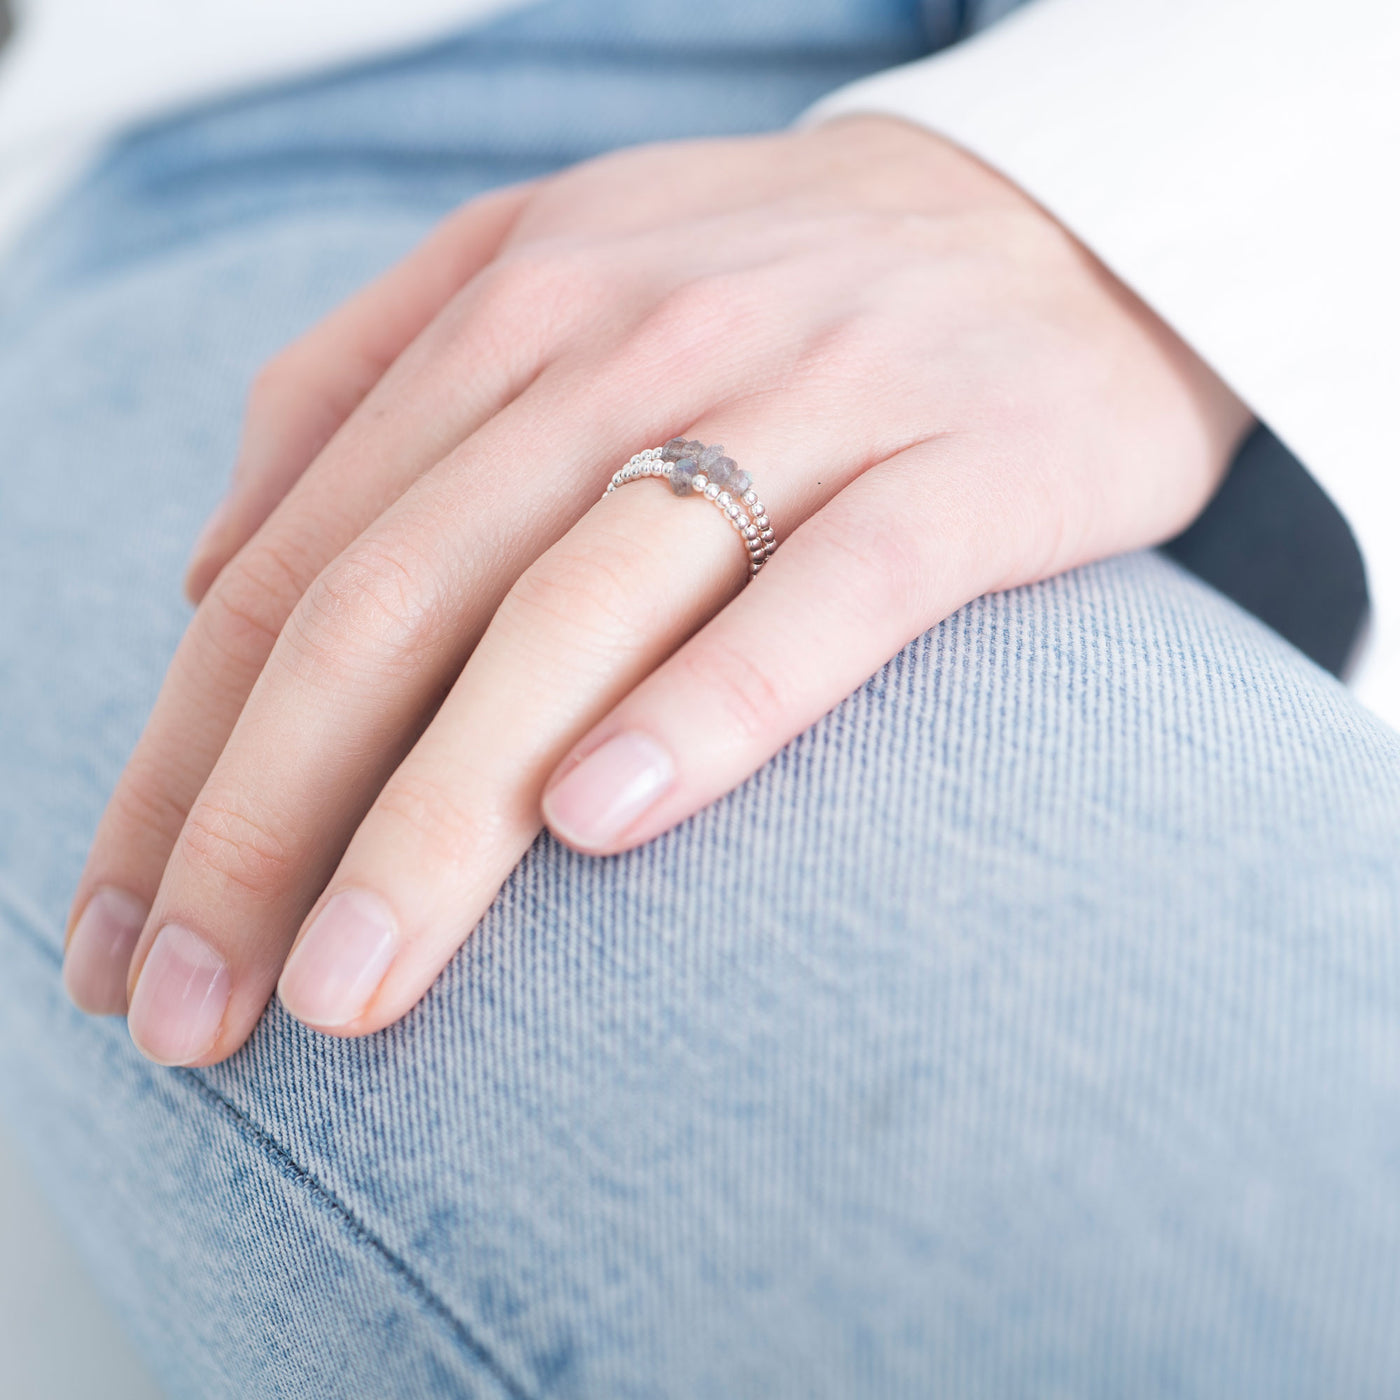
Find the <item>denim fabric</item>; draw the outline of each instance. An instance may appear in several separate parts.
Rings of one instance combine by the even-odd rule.
[[[63,206],[2,274],[0,402],[0,1105],[116,1309],[174,1397],[1382,1396],[1400,1376],[1400,740],[1277,636],[1159,555],[1139,554],[973,604],[916,642],[734,794],[640,852],[593,861],[541,838],[425,1003],[402,1024],[361,1042],[321,1038],[272,1007],[246,1051],[212,1070],[164,1072],[135,1054],[119,1021],[89,1021],[68,1007],[57,981],[62,919],[89,837],[188,616],[177,594],[184,553],[231,460],[244,385],[263,356],[404,249],[449,202],[486,185],[645,135],[774,126],[841,78],[918,50],[926,34],[916,2],[577,3],[529,11],[413,59],[191,115],[133,139]],[[661,58],[685,102],[664,101],[651,68]]]

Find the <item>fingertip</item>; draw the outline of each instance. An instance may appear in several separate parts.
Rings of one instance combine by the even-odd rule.
[[[190,928],[172,922],[161,929],[138,976],[130,1001],[128,1027],[132,1040],[145,1057],[162,1066],[184,1066],[211,1062],[219,1040],[232,989],[231,974],[224,957],[204,938]]]
[[[295,1018],[314,1030],[346,1035],[362,1021],[398,952],[402,942],[397,919],[383,898],[368,890],[344,889],[332,897],[320,911],[290,955],[279,979],[277,993],[284,1008]]]
[[[122,890],[106,887],[95,892],[75,919],[65,952],[62,974],[64,988],[73,1004],[89,1015],[124,1015],[127,1010],[127,976],[131,958],[147,916],[146,904]]]
[[[92,980],[69,961],[64,962],[62,972],[62,982],[66,994],[76,1009],[90,1016],[124,1016],[128,1008],[123,979],[111,979],[100,981]]]
[[[608,854],[627,846],[622,837],[674,787],[678,769],[671,751],[652,735],[640,730],[625,730],[610,737],[579,760],[561,769],[547,787],[541,802],[545,822],[553,834],[573,848],[585,854]]]

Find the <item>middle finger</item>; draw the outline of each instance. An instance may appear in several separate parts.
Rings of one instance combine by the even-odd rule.
[[[226,744],[181,828],[132,959],[129,977],[131,1033],[145,1053],[164,1063],[200,1063],[225,1056],[242,1042],[266,1003],[292,936],[361,816],[449,687],[513,581],[581,516],[598,489],[597,464],[609,461],[619,434],[643,442],[671,423],[691,421],[699,404],[733,392],[734,367],[717,362],[710,374],[672,375],[641,393],[617,390],[638,383],[638,367],[613,363],[588,372],[547,375],[409,491],[317,579],[289,619]],[[246,966],[231,984],[221,973],[237,954]],[[559,464],[547,473],[531,467],[539,461]]]
[[[738,535],[712,506],[675,498],[666,483],[644,479],[605,499],[521,577],[504,602],[443,707],[362,822],[286,965],[280,991],[287,1008],[309,1025],[341,1034],[361,1034],[388,1025],[414,1006],[471,931],[540,829],[543,782],[578,736],[703,626],[744,585],[749,557]],[[811,405],[794,396],[755,412],[753,404],[739,404],[688,429],[684,436],[744,442],[745,457],[763,463],[765,505],[784,531],[806,518],[862,469],[848,432],[812,431]]]
[[[177,839],[277,642],[278,635],[319,573],[413,483],[558,365],[579,319],[589,324],[589,340],[601,352],[645,303],[612,278],[610,295],[584,277],[585,290],[568,299],[546,296],[544,283],[578,265],[564,262],[552,273],[533,263],[529,272],[493,269],[477,280],[392,368],[256,536],[219,577],[181,641],[148,723],[99,824],[74,900],[65,978],[78,1003],[93,1013],[126,1011],[126,976],[135,940]],[[544,450],[552,446],[545,432],[517,445]],[[645,286],[657,270],[639,267],[631,291]],[[209,832],[225,860],[232,853],[217,832]],[[260,838],[245,830],[246,846]]]

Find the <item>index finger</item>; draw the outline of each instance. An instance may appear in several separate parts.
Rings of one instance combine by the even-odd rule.
[[[450,309],[411,346],[206,595],[174,656],[149,721],[101,819],[75,895],[69,925],[67,986],[76,1003],[91,1012],[118,1014],[126,1010],[125,979],[112,976],[114,968],[134,951],[131,911],[149,906],[187,814],[222,750],[287,620],[318,574],[417,479],[451,453],[538,378],[579,326],[595,326],[594,303],[621,292],[598,285],[575,292],[567,302],[543,295],[540,270],[495,264],[470,282]],[[515,334],[503,337],[501,327],[508,319]]]

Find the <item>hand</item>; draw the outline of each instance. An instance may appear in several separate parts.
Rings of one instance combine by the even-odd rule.
[[[1244,408],[1197,358],[1038,207],[976,161],[921,129],[865,116],[779,136],[637,147],[467,204],[412,257],[278,357],[255,383],[235,487],[195,555],[188,586],[200,605],[97,834],[77,895],[65,979],[78,1004],[98,1013],[126,1011],[140,1049],[161,1063],[210,1064],[241,1046],[274,991],[308,1025],[351,1036],[386,1027],[414,1006],[468,935],[542,825],[582,852],[615,853],[651,839],[735,786],[924,630],[970,599],[1171,536],[1208,500],[1248,419]],[[726,444],[767,502],[781,547],[751,586],[738,537],[714,509],[645,480],[598,499],[612,472],[635,451],[678,435]]]

